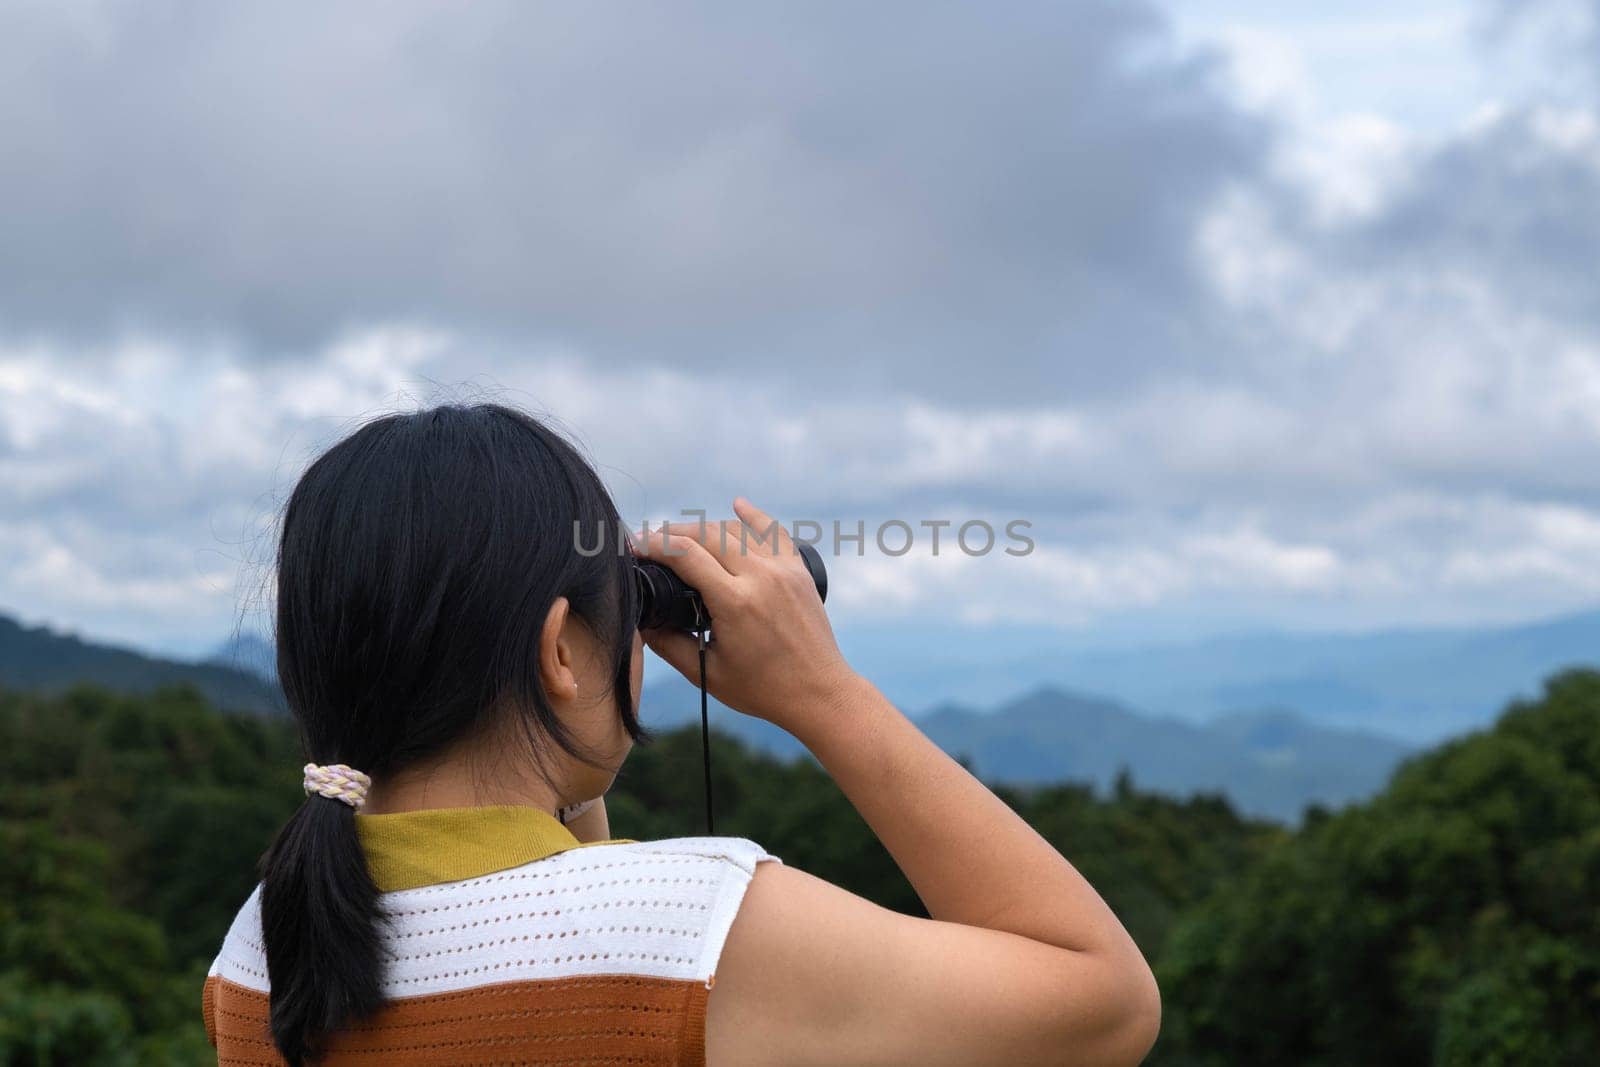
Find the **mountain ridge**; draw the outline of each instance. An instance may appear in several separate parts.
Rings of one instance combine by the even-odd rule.
[[[96,643],[43,625],[31,626],[0,612],[0,686],[53,694],[80,682],[91,682],[114,690],[145,694],[163,686],[189,682],[220,708],[259,713],[282,713],[287,709],[277,686],[251,671],[216,662],[189,662],[161,658],[128,648]]]
[[[1108,698],[1044,683],[986,711],[950,701],[911,718],[941,749],[968,762],[973,772],[989,781],[1017,785],[1042,785],[1074,780],[1108,792],[1125,771],[1139,788],[1181,796],[1221,792],[1245,813],[1292,823],[1310,806],[1336,807],[1374,795],[1413,748],[1403,742],[1358,730],[1325,727],[1285,708],[1237,711],[1207,724],[1147,713]],[[641,714],[647,726],[669,728],[699,719],[698,690],[680,678],[649,686],[641,700]],[[712,701],[711,725],[758,749],[787,758],[806,754],[794,737],[767,722],[740,714]]]
[[[1543,679],[1568,667],[1600,664],[1600,610],[1587,610],[1529,622],[1483,626],[1397,627],[1371,631],[1315,632],[1248,630],[1154,643],[1108,644],[1074,631],[969,628],[956,635],[949,627],[840,627],[840,637],[857,665],[904,707],[929,707],[946,702],[989,704],[993,693],[1020,693],[1044,683],[1104,696],[1191,722],[1207,722],[1242,708],[1289,707],[1321,724],[1389,735],[1410,744],[1426,744],[1488,726],[1507,701],[1536,696]],[[930,657],[927,648],[949,649]]]
[[[984,700],[931,700],[920,714],[890,684],[879,684],[946,751],[969,758],[974,771],[992,781],[1022,784],[1075,780],[1108,789],[1124,767],[1142,788],[1178,794],[1221,791],[1246,813],[1284,820],[1295,820],[1309,803],[1333,807],[1372,794],[1418,740],[1373,727],[1374,715],[1351,705],[1378,700],[1405,709],[1421,687],[1460,733],[1476,728],[1475,710],[1451,702],[1475,661],[1522,665],[1534,686],[1537,661],[1568,658],[1587,648],[1591,630],[1600,649],[1600,611],[1505,630],[1415,631],[1397,646],[1395,634],[1335,636],[1324,646],[1316,635],[1274,634],[1218,638],[1163,648],[1098,653],[1117,669],[1105,677],[1140,680],[1149,700],[1058,679],[1035,680],[1005,700],[989,700],[997,685],[984,692]],[[190,680],[220,705],[255,711],[284,711],[272,645],[258,634],[236,633],[200,662],[168,660],[18,623],[0,614],[0,686],[55,689],[82,679],[134,691]],[[698,692],[679,676],[663,668],[664,677],[647,683],[641,714],[648,726],[698,720]],[[715,705],[715,727],[776,756],[803,756],[804,747],[778,728]],[[1162,696],[1185,677],[1214,701],[1209,710]],[[962,646],[960,669],[983,677],[980,646]],[[1058,654],[1052,660],[1068,675],[1094,659]],[[951,664],[923,653],[921,667],[937,680]],[[998,674],[1015,683],[1028,675],[1008,668]]]

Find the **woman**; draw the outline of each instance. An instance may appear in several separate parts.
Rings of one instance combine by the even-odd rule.
[[[496,404],[452,405],[372,420],[317,458],[298,483],[284,512],[278,558],[277,632],[280,680],[307,747],[306,800],[263,858],[261,885],[240,910],[205,983],[204,1016],[221,1063],[496,1063],[921,1064],[1138,1063],[1156,1038],[1160,1002],[1149,968],[1113,913],[1069,863],[845,663],[803,564],[780,532],[774,552],[749,547],[773,527],[769,517],[742,498],[729,525],[679,526],[632,546],[599,477],[568,443],[531,416]],[[892,912],[788,865],[747,838],[704,837],[645,842],[611,838],[602,798],[634,742],[649,738],[636,717],[644,645],[698,682],[697,643],[682,632],[638,632],[630,550],[664,562],[700,592],[716,624],[705,667],[710,692],[728,706],[784,727],[808,747],[878,835],[925,903],[929,920]]]

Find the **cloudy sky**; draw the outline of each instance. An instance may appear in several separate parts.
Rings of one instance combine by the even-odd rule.
[[[314,454],[373,414],[445,400],[500,399],[549,414],[583,442],[634,522],[748,495],[779,516],[845,522],[1026,519],[1037,547],[1026,557],[929,551],[833,559],[838,618],[885,625],[934,617],[1150,634],[1254,625],[1322,628],[1531,619],[1600,601],[1600,0],[1297,4],[1211,0],[965,4],[258,4],[0,0],[0,611],[98,638],[193,654],[267,610],[274,513]]]

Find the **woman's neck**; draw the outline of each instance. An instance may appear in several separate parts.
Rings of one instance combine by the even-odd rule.
[[[374,778],[362,811],[368,814],[388,814],[429,809],[508,805],[530,806],[554,813],[563,802],[553,788],[524,766],[515,766],[506,756],[507,749],[501,748],[491,754],[461,745],[436,757],[407,766],[401,770]]]

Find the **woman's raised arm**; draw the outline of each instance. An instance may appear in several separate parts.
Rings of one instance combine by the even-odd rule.
[[[903,916],[791,867],[760,864],[726,942],[708,1007],[706,1048],[710,1064],[1137,1064],[1151,1048],[1159,1026],[1159,994],[1147,963],[1112,911],[1073,866],[991,791],[933,743],[877,689],[846,666],[803,568],[791,553],[741,550],[714,525],[702,536],[674,535],[669,556],[658,541],[649,551],[676,567],[705,597],[717,636],[706,662],[710,690],[730,707],[774,721],[806,744],[882,841],[921,898],[932,919]],[[651,647],[693,679],[695,642],[681,634],[650,634]],[[765,513],[742,501],[735,504],[746,527],[761,533],[773,528]]]

